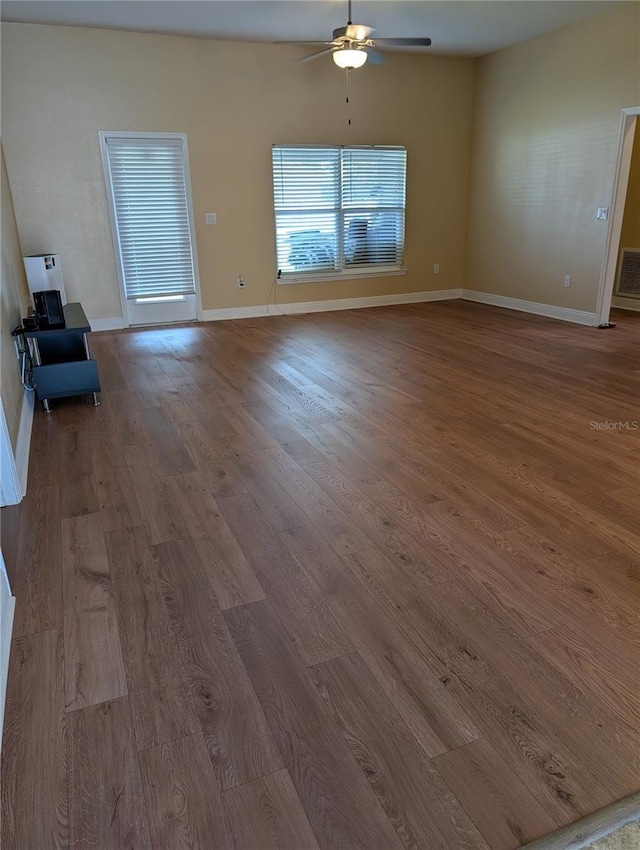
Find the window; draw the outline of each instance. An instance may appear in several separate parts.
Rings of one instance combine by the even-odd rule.
[[[404,242],[406,179],[406,149],[402,147],[352,147],[274,146],[272,152],[277,265],[280,280],[305,277],[348,277],[354,274],[390,271],[401,267]]]
[[[122,281],[126,298],[137,303],[165,300],[169,297],[180,299],[195,293],[195,276],[186,155],[186,140],[182,134],[130,134],[100,133],[116,235]]]

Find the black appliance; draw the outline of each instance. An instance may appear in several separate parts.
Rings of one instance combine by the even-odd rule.
[[[38,317],[40,329],[56,329],[65,327],[65,322],[61,295],[59,290],[46,290],[33,292],[33,297],[36,316]]]

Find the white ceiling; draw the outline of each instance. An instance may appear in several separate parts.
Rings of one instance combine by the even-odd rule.
[[[11,21],[120,29],[245,41],[324,40],[330,37],[333,29],[345,24],[347,19],[347,0],[196,0],[2,0],[1,20]],[[353,0],[353,21],[375,27],[378,37],[430,36],[434,45],[427,52],[440,54],[478,56],[533,37],[571,22],[600,13],[614,4],[614,0]]]

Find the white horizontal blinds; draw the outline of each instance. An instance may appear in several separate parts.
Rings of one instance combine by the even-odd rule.
[[[398,266],[402,263],[406,174],[406,152],[405,148],[274,146],[273,151],[273,170],[277,260],[278,268],[283,275],[338,271],[359,266]]]
[[[339,255],[338,236],[339,232],[340,160],[340,149],[336,147],[274,147],[272,152],[277,256],[278,269],[283,273],[325,272],[339,268]]]
[[[344,148],[342,154],[342,201],[344,232],[344,258],[345,266],[353,267],[374,265],[401,266],[403,254],[406,183],[406,149],[400,148],[363,147],[359,148]]]
[[[127,299],[194,294],[195,283],[188,200],[182,139],[166,139],[107,137],[106,144],[123,277]]]

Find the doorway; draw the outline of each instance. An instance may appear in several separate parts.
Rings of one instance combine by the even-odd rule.
[[[621,124],[613,195],[609,218],[609,228],[601,272],[596,309],[596,324],[601,325],[608,323],[610,314],[619,261],[619,252],[620,244],[630,173],[635,135],[640,132],[639,126],[640,106],[622,109]]]

